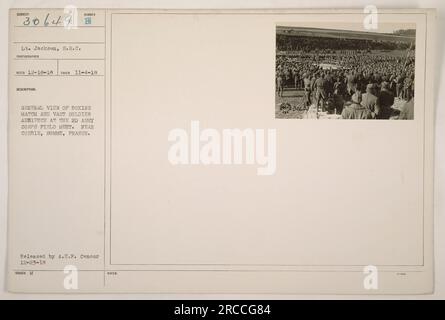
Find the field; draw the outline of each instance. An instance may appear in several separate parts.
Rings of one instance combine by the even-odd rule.
[[[275,106],[276,104],[275,113],[275,117],[283,119],[302,119],[305,113],[302,109],[303,103],[303,90],[298,90],[286,88],[283,93],[283,97],[279,97],[278,94],[275,94]],[[296,106],[296,110],[291,110],[287,113],[282,112],[280,109],[280,104],[284,102],[290,103],[293,107]]]
[[[311,111],[308,112],[303,105],[303,90],[297,90],[290,88],[286,88],[283,93],[283,97],[279,97],[277,93],[275,95],[275,118],[280,119],[294,119],[315,118],[315,115],[311,114],[310,115]],[[395,97],[394,105],[391,107],[397,110],[400,110],[402,106],[406,103],[406,101]],[[293,108],[287,112],[280,111],[280,104],[288,102]],[[328,116],[325,114],[320,112],[320,118],[338,118],[334,116]]]

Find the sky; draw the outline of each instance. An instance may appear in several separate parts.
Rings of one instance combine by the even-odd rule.
[[[415,29],[415,24],[397,23],[378,23],[378,29],[374,30],[366,30],[362,23],[353,23],[331,22],[303,22],[298,24],[294,23],[279,23],[276,25],[283,26],[306,27],[311,28],[334,29],[340,30],[359,31],[368,31],[376,33],[388,33],[392,34],[394,30],[405,29]]]

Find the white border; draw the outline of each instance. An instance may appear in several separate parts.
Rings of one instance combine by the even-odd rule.
[[[0,1],[0,22],[1,26],[0,39],[0,70],[4,70],[0,77],[0,228],[0,299],[47,298],[69,299],[102,298],[107,299],[122,298],[122,294],[60,295],[11,294],[5,291],[7,204],[7,106],[8,32],[8,8],[45,7],[61,7],[70,4],[80,7],[109,8],[168,8],[175,9],[210,8],[228,8],[232,9],[245,8],[297,8],[332,9],[332,1],[300,1],[284,0],[280,1],[254,0],[241,1],[229,0],[198,0],[192,1],[170,0],[159,1],[151,0],[144,1],[128,0],[124,2],[100,0],[81,1],[49,0],[44,1],[30,0],[24,0],[12,1]],[[396,299],[423,299],[428,298],[445,299],[445,234],[444,225],[445,213],[443,200],[445,195],[442,186],[445,176],[445,116],[444,99],[440,92],[445,92],[443,77],[445,73],[445,66],[443,57],[444,43],[443,37],[438,36],[436,44],[436,67],[435,84],[437,93],[435,97],[436,105],[435,171],[435,213],[434,217],[435,225],[435,291],[434,295],[410,296],[371,296],[287,295],[180,295],[136,294],[124,296],[139,299],[209,299],[313,299],[317,298],[326,299],[332,298],[339,299],[353,298],[358,299],[377,299],[381,298]],[[439,0],[423,1],[373,1],[373,3],[358,0],[354,1],[337,1],[338,8],[362,8],[367,5],[372,4],[380,8],[437,8],[437,30],[444,30],[445,2]]]

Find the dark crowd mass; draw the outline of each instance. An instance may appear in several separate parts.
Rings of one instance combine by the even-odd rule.
[[[303,91],[303,99],[301,104],[292,108],[302,107],[307,110],[311,105],[328,114],[337,114],[346,119],[414,119],[414,75],[415,67],[414,48],[410,43],[354,39],[342,39],[315,37],[281,36],[277,35],[276,80],[276,93],[278,97],[283,97],[283,91],[289,88]],[[402,102],[400,108],[394,108],[395,100]]]

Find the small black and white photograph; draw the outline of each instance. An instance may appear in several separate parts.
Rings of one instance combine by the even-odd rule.
[[[350,24],[340,28],[330,29],[288,26],[284,24],[276,26],[275,115],[276,119],[357,119],[380,120],[414,120],[415,46],[416,32],[415,25],[393,24],[380,25],[376,30],[365,30],[362,24]]]

